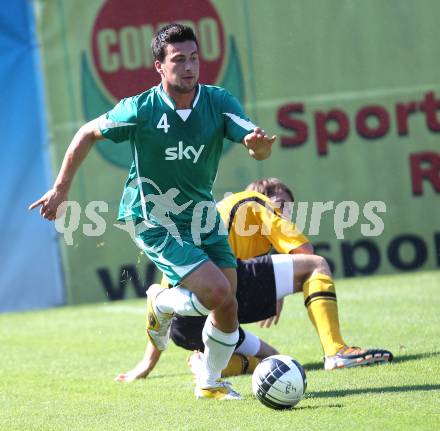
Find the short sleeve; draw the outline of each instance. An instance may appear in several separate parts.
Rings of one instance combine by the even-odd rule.
[[[225,125],[225,134],[228,139],[235,142],[242,142],[243,138],[253,130],[256,126],[245,115],[242,107],[238,100],[228,92],[224,90],[224,94],[222,108],[222,115],[224,115]]]
[[[260,220],[262,228],[262,233],[269,241],[278,253],[288,253],[304,244],[309,243],[308,239],[296,226],[293,222],[287,220],[279,215],[278,211],[269,203],[267,201],[265,207],[255,214]]]
[[[103,136],[106,138],[118,143],[128,140],[135,129],[137,121],[137,109],[136,98],[131,97],[123,99],[111,110],[99,117],[99,127]]]

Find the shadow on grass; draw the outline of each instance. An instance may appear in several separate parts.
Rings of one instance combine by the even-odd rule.
[[[182,377],[186,376],[191,378],[192,375],[188,372],[184,372],[180,373],[161,374],[157,374],[151,375],[145,378],[139,378],[132,382],[132,383],[137,382],[142,382],[159,379],[159,380],[164,379],[166,379],[172,377]]]
[[[295,407],[294,410],[313,410],[327,408],[341,408],[345,407],[341,404],[328,404],[330,405],[312,406],[303,406]]]
[[[324,366],[323,363],[324,362],[317,362],[313,363],[308,363],[302,364],[306,372],[308,371],[317,370],[322,370]]]
[[[370,388],[364,388],[343,390],[321,391],[315,391],[306,393],[306,398],[322,398],[341,397],[353,395],[375,393],[383,393],[404,392],[425,391],[440,390],[440,385],[428,385],[419,385],[397,386],[384,387]]]
[[[350,395],[358,393],[377,392],[395,392],[399,391],[398,389],[392,390],[394,388],[373,388],[371,389],[362,389],[356,390],[352,393],[338,394],[341,391],[313,393],[313,396],[321,397]],[[435,356],[440,356],[440,352],[429,352],[431,353],[426,353],[406,355],[400,355],[394,358],[393,363],[397,363],[416,360],[423,359]],[[182,373],[166,374],[156,374],[148,376],[148,380],[161,379],[172,377],[192,376],[190,372],[183,372]],[[323,362],[315,362],[313,363],[305,363],[303,366],[306,372],[316,370],[323,370]],[[440,386],[433,385],[433,389],[440,389]],[[430,390],[428,389],[421,389],[415,385],[416,390]],[[344,372],[341,370],[331,371],[334,372]],[[413,387],[409,387],[405,390],[412,390]],[[373,367],[378,365],[371,365],[368,367]],[[146,379],[138,379],[142,381]],[[307,394],[310,396],[311,392]],[[330,395],[331,392],[334,395]]]
[[[399,363],[403,362],[412,361],[433,357],[440,356],[440,352],[426,352],[428,353],[412,354],[403,355],[398,353],[394,358],[392,363]],[[302,365],[306,371],[321,370],[323,369],[323,362],[315,362],[311,363],[306,363]],[[375,366],[374,364],[371,366]]]
[[[273,411],[281,414],[287,412],[285,411],[298,410],[313,410],[329,408],[342,408],[345,406],[341,404],[333,404],[314,406],[303,406],[300,404],[299,406],[295,406],[293,409],[279,410],[274,409]],[[244,395],[242,400],[249,401],[255,401],[256,399],[254,395]],[[312,398],[311,397],[307,397],[307,393],[304,399],[308,398]]]
[[[438,356],[440,356],[440,352],[429,352],[425,353],[415,354],[403,355],[397,354],[394,358],[393,363],[397,363],[416,360],[428,358]]]

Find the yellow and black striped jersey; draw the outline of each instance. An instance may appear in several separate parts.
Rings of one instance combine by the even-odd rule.
[[[309,241],[296,227],[294,223],[283,218],[280,212],[265,195],[252,191],[244,191],[228,196],[217,204],[217,208],[228,231],[229,243],[237,259],[248,259],[268,253],[272,247],[279,253],[288,253]]]

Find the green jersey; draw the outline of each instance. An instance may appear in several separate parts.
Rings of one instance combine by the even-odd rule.
[[[213,201],[212,188],[216,176],[223,145],[224,137],[239,143],[255,126],[244,114],[240,103],[226,90],[218,87],[199,84],[190,109],[176,109],[174,102],[159,85],[139,95],[121,100],[112,110],[100,117],[99,126],[103,136],[115,142],[129,141],[131,146],[133,161],[125,187],[119,210],[119,219],[144,219],[154,224],[161,222],[161,215],[166,214],[175,224],[190,224],[195,204],[204,201]]]

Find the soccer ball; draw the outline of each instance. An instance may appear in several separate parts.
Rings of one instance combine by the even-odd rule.
[[[302,399],[307,387],[307,381],[304,369],[296,360],[286,355],[273,355],[261,361],[254,371],[252,378],[252,389],[254,394],[262,404],[274,409],[291,409]]]

